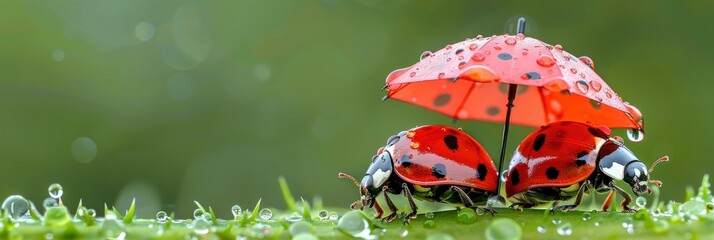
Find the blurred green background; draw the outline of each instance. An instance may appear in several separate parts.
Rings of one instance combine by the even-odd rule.
[[[266,206],[283,207],[277,182],[278,175],[286,177],[296,196],[322,196],[327,206],[347,206],[358,197],[356,188],[347,180],[336,178],[339,171],[361,176],[377,148],[392,134],[422,124],[451,124],[450,118],[396,101],[382,102],[380,89],[388,72],[414,64],[424,50],[436,50],[469,37],[504,33],[506,24],[521,15],[529,18],[527,34],[552,44],[561,44],[575,56],[586,55],[595,60],[597,72],[626,100],[637,106],[645,114],[647,135],[643,142],[627,144],[646,163],[666,154],[673,160],[660,166],[653,175],[664,182],[664,198],[681,200],[684,186],[697,184],[702,174],[712,171],[711,144],[714,98],[712,76],[714,49],[710,15],[714,4],[698,5],[662,1],[601,3],[592,1],[548,3],[529,1],[437,1],[377,0],[259,1],[29,0],[0,2],[0,129],[1,195],[21,194],[39,204],[47,196],[46,187],[57,181],[65,187],[64,202],[73,205],[82,197],[85,205],[101,210],[105,202],[125,209],[133,196],[138,198],[140,217],[152,217],[156,210],[176,211],[179,217],[190,217],[195,199],[213,207],[226,218],[232,205],[252,206],[261,196]],[[473,135],[497,159],[502,125],[495,123],[461,121],[454,124]],[[514,127],[508,149],[509,154],[533,128]]]

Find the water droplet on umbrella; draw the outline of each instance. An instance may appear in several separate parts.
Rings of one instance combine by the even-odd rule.
[[[503,49],[499,46],[494,46],[494,49],[499,51]]]
[[[537,225],[537,230],[538,232],[543,234],[547,232],[547,230],[544,226],[540,225],[538,227]]]
[[[167,213],[164,211],[158,211],[156,215],[156,219],[158,223],[165,223],[167,221],[168,217]]]
[[[469,117],[469,112],[467,110],[463,109],[459,110],[457,114],[457,118],[461,119],[465,119]]]
[[[644,133],[642,130],[636,129],[628,129],[627,132],[627,136],[630,141],[634,142],[638,142],[642,141],[644,137]]]
[[[426,51],[422,53],[420,57],[420,60],[424,59],[433,55],[434,54],[430,51]]]
[[[50,196],[51,197],[57,199],[61,198],[63,194],[63,187],[58,183],[52,183],[48,188],[48,192]]]
[[[466,63],[467,62],[461,62],[458,64],[458,68],[461,69],[463,69],[465,67]]]
[[[572,227],[570,223],[565,223],[557,228],[557,231],[559,235],[564,236],[570,236],[572,233]]]
[[[460,55],[459,57],[458,55],[458,60],[460,60],[460,61],[465,59],[466,58],[462,55]]]
[[[483,61],[485,58],[486,57],[484,53],[478,52],[477,52],[472,55],[471,59],[475,61]]]
[[[586,64],[589,67],[593,70],[595,70],[594,61],[590,58],[586,56],[583,56],[579,57],[579,60]]]
[[[490,55],[490,51],[485,51],[484,54],[486,55]]]
[[[409,76],[412,77],[414,77],[416,74],[416,72],[411,72]]]
[[[612,98],[612,94],[610,90],[608,89],[606,89],[605,92],[606,96],[608,99]]]
[[[554,47],[556,50],[561,51],[563,50],[563,48],[560,44],[556,44]]]
[[[589,87],[588,83],[583,80],[579,80],[577,81],[576,82],[576,87],[580,93],[585,94],[589,91]]]
[[[242,208],[238,205],[233,205],[231,208],[231,212],[234,217],[240,216],[242,213]]]
[[[576,74],[578,72],[576,68],[570,68],[570,72],[574,74]]]
[[[262,208],[259,213],[259,217],[264,220],[269,220],[271,219],[273,215],[271,210],[267,208]]]
[[[510,37],[506,39],[505,42],[506,44],[511,45],[515,45],[517,41],[515,38],[511,37]]]
[[[584,72],[580,72],[579,76],[582,78],[586,78],[586,74]]]
[[[446,44],[445,49],[448,50],[452,49],[452,45],[447,45]]]
[[[545,67],[550,67],[554,65],[555,64],[555,60],[550,56],[546,55],[541,55],[536,61],[538,65]]]
[[[320,210],[322,211],[318,212],[318,218],[323,221],[328,219],[329,213],[327,210]]]
[[[528,55],[528,52],[527,51],[523,51],[522,54],[524,56]]]
[[[450,62],[451,60],[451,58],[447,58],[446,61],[446,62]]]
[[[558,68],[565,69],[565,66],[561,64],[557,65],[560,67]]]
[[[524,40],[525,38],[524,34],[522,33],[518,33],[517,35],[516,33],[516,38],[520,40]]]
[[[455,52],[456,55],[460,55],[464,50],[465,49],[457,49]]]
[[[478,40],[482,39],[484,37],[481,35],[477,35],[476,38]]]
[[[445,74],[446,73],[442,72],[438,74],[438,79],[443,79],[445,75]]]
[[[472,50],[472,51],[477,49],[478,47],[478,45],[474,43],[473,43],[469,45],[469,49]]]

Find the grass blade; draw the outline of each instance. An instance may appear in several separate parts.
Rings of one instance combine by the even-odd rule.
[[[303,219],[305,219],[307,221],[312,221],[311,211],[309,205],[307,201],[306,201],[301,197],[302,204],[303,208]]]
[[[133,221],[135,213],[135,198],[133,199],[128,211],[127,211],[126,215],[123,219],[123,222],[127,224],[131,224]]]
[[[216,225],[218,225],[218,222],[214,212],[212,208],[212,207],[209,206],[209,213],[212,219],[211,219],[213,224]]]
[[[282,194],[282,195],[287,206],[289,211],[297,212],[295,199],[294,198],[291,193],[287,183],[284,177],[280,175],[279,179],[279,183]]]
[[[249,218],[250,221],[253,222],[255,221],[257,216],[260,209],[260,205],[262,200],[262,197],[257,203],[254,208],[254,209]]]

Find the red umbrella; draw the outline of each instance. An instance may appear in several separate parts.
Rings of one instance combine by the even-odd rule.
[[[613,128],[628,128],[630,140],[639,141],[643,136],[643,124],[641,112],[623,100],[594,71],[594,63],[589,57],[577,58],[563,49],[561,45],[551,45],[534,38],[524,36],[525,19],[519,19],[518,34],[487,37],[480,36],[450,45],[436,52],[424,52],[419,62],[410,67],[393,71],[387,78],[385,88],[389,91],[384,99],[395,99],[426,108],[449,116],[455,119],[466,119],[505,122],[499,169],[499,173],[503,163],[509,123],[531,126],[541,126],[552,122],[565,120],[595,123]],[[516,96],[518,101],[514,103]]]

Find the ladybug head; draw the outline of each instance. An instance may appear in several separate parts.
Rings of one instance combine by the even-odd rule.
[[[374,156],[370,165],[361,181],[361,187],[368,191],[361,196],[362,204],[366,206],[373,207],[376,197],[382,190],[382,188],[391,176],[393,172],[392,158],[389,152],[381,150]]]
[[[649,175],[657,164],[664,161],[669,161],[669,158],[667,156],[663,156],[654,162],[651,167],[647,170],[645,170],[645,165],[641,162],[634,162],[627,165],[624,181],[631,185],[634,193],[639,196],[640,194],[645,193],[650,194],[651,190],[648,185],[651,183],[661,188],[662,182],[658,180],[650,180]]]
[[[616,139],[612,139],[601,146],[598,158],[600,159],[599,166],[602,172],[609,177],[615,180],[621,180],[627,183],[632,187],[633,193],[638,196],[645,193],[650,195],[651,191],[649,187],[650,182],[660,187],[661,182],[656,180],[650,180],[649,175],[655,166],[660,162],[669,160],[666,156],[661,158],[653,163],[649,170],[646,167],[628,148],[626,148],[622,142]]]

